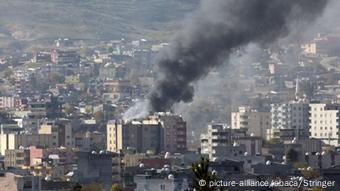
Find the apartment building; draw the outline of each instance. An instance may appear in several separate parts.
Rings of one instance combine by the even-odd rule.
[[[55,147],[53,144],[52,135],[50,134],[21,134],[7,133],[3,133],[1,134],[0,135],[0,155],[5,155],[5,151],[11,149],[18,149],[20,146],[27,147],[34,145],[38,147]]]
[[[20,102],[20,100],[14,97],[7,97],[3,96],[1,97],[0,98],[0,110],[7,109],[12,109],[16,107],[21,105]]]
[[[181,116],[169,113],[159,112],[160,113],[156,113],[148,118],[159,121],[162,126],[163,134],[164,135],[163,142],[163,149],[165,152],[176,153],[185,153],[187,149],[186,127],[186,123]]]
[[[117,152],[122,149],[133,148],[138,152],[145,152],[151,149],[157,153],[162,151],[166,152],[175,153],[185,153],[187,149],[186,128],[186,123],[181,116],[176,115],[169,113],[157,113],[139,121],[135,120],[130,122],[116,121],[110,121],[107,125],[107,149],[114,152]]]
[[[71,50],[53,50],[51,53],[51,61],[56,64],[76,64],[80,62],[80,57],[77,51]]]
[[[246,137],[246,129],[232,129],[228,127],[223,124],[209,124],[208,126],[207,133],[201,135],[201,154],[208,156],[209,159],[213,161],[219,160],[223,160],[232,158],[236,158],[244,154],[246,150],[245,145],[236,144],[235,140],[241,137]]]
[[[107,125],[107,150],[114,152],[119,152],[122,150],[131,149],[135,149],[139,153],[145,153],[148,151],[152,151],[156,153],[159,153],[163,147],[163,143],[162,139],[163,137],[163,133],[161,125],[158,121],[152,120],[145,120],[141,121],[134,121],[126,123],[119,121],[110,121]]]
[[[339,125],[340,108],[340,104],[333,104],[317,103],[313,103],[311,104],[310,105],[310,115],[309,119],[310,123],[310,134],[312,138],[320,139],[321,140],[326,144],[332,145],[334,146],[338,146],[340,142]]]
[[[308,129],[309,127],[309,123],[308,119],[309,115],[309,105],[308,103],[300,102],[288,102],[290,103],[272,104],[271,105],[271,125],[273,129]]]
[[[62,120],[58,121],[52,121],[46,122],[40,126],[40,128],[38,130],[38,134],[41,134],[52,135],[52,143],[54,147],[64,146],[65,147],[73,147],[74,145],[73,137],[72,132],[72,127],[69,121],[65,120]]]
[[[133,88],[130,81],[126,80],[105,80],[103,86],[103,99],[107,101],[113,101],[113,102],[117,101],[122,98],[126,98],[131,97]]]
[[[14,149],[6,150],[5,153],[5,168],[12,167],[16,167],[29,166],[30,164],[30,153],[29,149],[23,148],[19,148],[21,149]]]
[[[232,128],[236,129],[240,129],[244,128],[248,129],[248,133],[252,133],[256,136],[262,137],[264,139],[266,138],[266,134],[267,130],[271,128],[271,113],[262,111],[253,110],[249,107],[241,106],[243,107],[239,107],[237,112],[232,112],[231,115],[231,122]]]

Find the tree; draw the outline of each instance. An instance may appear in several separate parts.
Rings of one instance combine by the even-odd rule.
[[[8,68],[4,70],[3,74],[4,78],[9,78],[13,75],[13,71],[10,69]]]
[[[67,103],[64,105],[64,112],[69,115],[70,114],[74,112],[74,108],[71,104]]]
[[[102,191],[103,189],[102,185],[99,183],[93,183],[86,185],[82,187],[81,191]]]
[[[314,188],[312,188],[312,191],[323,191],[325,189],[318,187]]]
[[[85,108],[85,112],[88,116],[89,115],[92,113],[92,107],[90,106],[86,106]]]
[[[299,154],[295,149],[291,148],[287,150],[286,154],[286,158],[287,162],[291,162],[293,163],[298,161],[299,155]]]
[[[121,189],[119,185],[120,184],[113,184],[111,188],[111,191],[121,191]]]
[[[59,83],[63,83],[65,79],[66,78],[62,75],[58,73],[52,73],[49,75],[49,79],[51,83],[55,84]]]
[[[213,191],[218,190],[214,187],[210,187],[209,184],[210,181],[214,181],[217,180],[217,176],[209,172],[209,160],[205,158],[202,157],[201,160],[192,164],[192,170],[195,176],[194,175],[193,182],[193,186],[194,190],[199,191]]]
[[[78,183],[77,183],[72,187],[71,191],[81,191],[82,190],[82,186]]]
[[[94,117],[97,123],[98,122],[102,122],[104,119],[104,113],[102,111],[98,111],[94,113]]]

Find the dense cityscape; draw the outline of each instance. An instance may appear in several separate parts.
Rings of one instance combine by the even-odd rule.
[[[163,191],[264,190],[283,191],[306,190],[340,190],[340,32],[323,32],[319,30],[303,38],[267,44],[262,36],[238,46],[224,48],[216,57],[223,55],[228,58],[228,64],[218,64],[205,58],[210,53],[204,34],[197,39],[182,51],[177,41],[155,39],[148,37],[137,39],[125,38],[93,40],[62,37],[31,42],[30,48],[0,48],[0,191]],[[210,69],[197,70],[187,63],[207,60],[211,65],[202,66]],[[265,42],[266,46],[256,46],[253,41]],[[265,25],[268,33],[277,30]],[[166,49],[172,50],[170,55],[163,56]],[[178,70],[167,67],[169,63],[176,66]],[[190,48],[199,54],[185,52]],[[178,38],[185,41],[190,37]]]

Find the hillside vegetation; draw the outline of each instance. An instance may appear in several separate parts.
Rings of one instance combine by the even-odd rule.
[[[198,0],[0,0],[0,42],[17,41],[29,41],[43,39],[67,38],[86,39],[112,39],[124,37],[129,38],[150,37],[161,38],[168,35],[180,23],[179,21],[187,14],[197,8],[198,4]]]

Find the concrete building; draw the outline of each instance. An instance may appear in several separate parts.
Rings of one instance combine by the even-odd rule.
[[[34,56],[31,61],[34,63],[50,63],[51,61],[51,53],[49,52],[38,51],[34,53]]]
[[[340,154],[339,152],[335,152],[323,151],[319,150],[321,151],[314,153],[305,153],[304,158],[304,162],[308,165],[314,169],[324,169],[333,168],[340,165]]]
[[[299,139],[299,137],[300,133],[303,138],[304,134],[309,131],[309,104],[305,102],[287,102],[289,103],[275,104],[271,104],[271,125],[272,129],[270,130],[273,131],[268,133],[272,135],[275,131],[279,132],[279,130],[290,130],[294,131],[294,136],[298,136],[295,138]],[[268,136],[266,137],[270,137],[272,136]]]
[[[336,56],[338,55],[340,50],[339,51],[338,45],[340,41],[340,38],[337,36],[325,35],[317,34],[317,36],[311,41],[307,43],[301,45],[301,49],[302,48],[304,53],[308,55],[313,55],[330,56],[328,57]]]
[[[14,149],[6,150],[5,153],[5,168],[11,167],[15,167],[19,168],[23,166],[29,166],[30,162],[30,153],[29,149],[21,148],[19,149]]]
[[[28,112],[28,117],[32,119],[39,119],[47,117],[49,118],[53,118],[61,116],[62,112],[62,105],[58,99],[57,97],[46,95],[48,96],[44,96],[39,99],[36,99],[28,101],[27,105],[30,112],[29,114]]]
[[[241,137],[246,137],[246,131],[243,133],[239,133],[240,129],[234,129],[228,128],[222,124],[209,124],[208,127],[207,133],[201,135],[201,154],[208,156],[210,160],[214,161],[219,160],[219,161],[232,158],[236,158],[239,156],[243,155],[246,149],[244,145],[241,145],[235,142],[235,140]]]
[[[117,101],[122,98],[130,98],[132,94],[132,91],[133,89],[130,81],[124,80],[108,80],[104,82],[103,87],[103,99],[107,101],[111,101],[113,102]]]
[[[51,121],[43,123],[38,130],[38,134],[43,135],[52,135],[52,143],[54,147],[61,147],[59,146],[68,147],[73,147],[74,144],[72,132],[72,127],[69,121],[67,120],[60,120],[56,121]]]
[[[0,96],[0,110],[9,109],[13,109],[17,107],[20,107],[21,103],[20,99],[13,97],[6,97],[2,96],[1,98]]]
[[[137,175],[134,175],[133,179],[136,186],[135,190],[138,191],[153,191],[157,190],[162,191],[181,191],[190,190],[190,187],[192,179],[190,172],[190,170],[184,169],[173,171],[171,170],[171,166],[169,165],[165,165],[163,169],[154,169],[148,170],[150,169],[145,169],[144,172],[137,172]]]
[[[34,146],[31,146],[27,149],[29,149],[29,156],[30,166],[38,165],[42,164],[43,161],[47,159],[56,159],[58,160],[54,160],[54,164],[60,165],[71,164],[75,162],[75,158],[76,158],[74,150],[65,148],[59,149],[61,148],[38,148]]]
[[[42,190],[41,185],[41,177],[37,176],[26,175],[22,175],[11,173],[4,173],[0,172],[0,190],[13,191],[40,191]]]
[[[300,140],[300,139],[304,140],[309,138],[310,135],[309,130],[310,129],[268,129],[267,132],[267,140],[271,140],[275,139],[280,140],[290,140],[296,139]]]
[[[162,125],[164,138],[163,139],[163,148],[162,148],[165,152],[176,153],[185,153],[187,149],[186,125],[186,123],[181,116],[169,113],[155,113],[155,115],[149,117],[154,120],[158,120],[161,124]]]
[[[317,103],[313,103],[311,104],[310,105],[310,133],[312,138],[320,139],[321,140],[326,144],[332,145],[334,146],[338,146],[340,142],[339,125],[339,119],[340,111],[339,113],[340,105],[340,104],[333,104]]]
[[[86,151],[97,150],[101,148],[105,148],[106,146],[106,135],[103,133],[97,131],[89,132],[91,131],[81,132],[83,131],[73,134],[74,140],[74,145],[75,147],[81,149],[79,150]]]
[[[105,191],[107,191],[111,189],[112,183],[112,171],[113,173],[112,166],[112,160],[113,156],[112,153],[102,151],[98,153],[94,152],[78,152],[77,155],[78,160],[77,161],[77,169],[75,173],[75,177],[76,181],[81,183],[82,184],[87,184],[95,182],[101,182],[102,185]]]
[[[5,133],[7,134],[0,134],[0,153],[1,155],[5,155],[5,151],[11,149],[17,149],[21,146],[26,147],[32,146],[33,145],[39,147],[54,147],[53,142],[52,135],[48,134],[12,134],[14,133],[9,134]]]
[[[322,149],[322,141],[318,139],[312,138],[307,138],[309,139],[304,139],[296,140],[296,144],[300,144],[302,148],[303,153],[316,153],[321,151]]]
[[[134,177],[134,181],[136,184],[136,191],[152,191],[156,190],[167,191],[174,191],[174,190],[178,191],[182,191],[189,190],[189,183],[187,179],[180,178],[176,178],[172,175],[168,175],[168,177],[157,176],[147,175],[137,175]]]
[[[163,133],[161,125],[158,121],[152,120],[144,120],[142,121],[134,121],[126,123],[119,121],[110,121],[107,125],[107,150],[114,152],[120,152],[121,150],[125,150],[130,148],[134,148],[138,153],[145,153],[148,151],[152,151],[156,153],[160,152],[163,145],[162,146],[163,140],[162,142]]]
[[[252,156],[261,155],[262,153],[262,139],[259,137],[252,136],[248,136],[246,137],[240,137],[235,140],[238,144],[243,145],[245,146],[245,150],[247,153],[247,155]]]
[[[309,127],[308,119],[309,115],[309,107],[308,103],[292,102],[288,102],[290,103],[275,104],[271,104],[271,125],[273,129],[308,129]]]
[[[248,129],[248,132],[265,139],[266,137],[266,131],[271,128],[271,113],[269,112],[265,112],[253,110],[249,107],[239,107],[237,112],[232,112],[231,115],[231,120],[232,128],[239,129],[244,128]]]
[[[56,64],[76,64],[80,62],[80,57],[78,53],[76,51],[72,50],[53,50],[51,53],[51,61]]]

